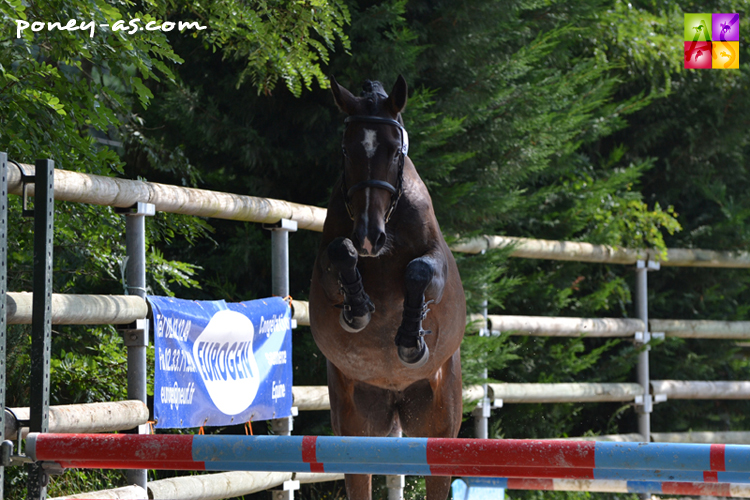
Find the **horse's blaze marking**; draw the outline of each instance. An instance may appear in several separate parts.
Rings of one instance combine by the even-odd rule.
[[[377,130],[368,129],[364,129],[364,139],[361,144],[363,145],[367,158],[370,159],[373,157],[379,145],[376,138],[377,134]]]
[[[361,143],[364,147],[367,158],[372,160],[379,145],[377,141],[377,131],[370,129],[363,129],[364,134],[364,138]],[[366,229],[364,241],[362,243],[363,248],[368,254],[372,254],[373,246],[368,237],[369,221],[370,188],[365,188],[365,208],[363,214],[363,224]],[[371,168],[368,161],[368,175],[371,170]]]
[[[372,253],[373,247],[368,235],[369,233],[369,215],[370,193],[370,188],[365,188],[365,209],[363,213],[363,224],[365,228],[365,236],[362,245],[365,251],[370,254]]]
[[[362,244],[362,248],[369,254],[371,254],[374,246],[369,237],[370,215],[370,188],[365,188],[365,209],[362,215],[362,223],[365,227],[365,238]],[[365,148],[365,153],[368,159],[372,159],[375,155],[375,153],[380,145],[378,142],[378,131],[367,128],[362,131],[366,134],[361,146]],[[369,161],[367,166],[368,176],[372,170]]]

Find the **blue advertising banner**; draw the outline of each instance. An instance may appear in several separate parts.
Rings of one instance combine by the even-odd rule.
[[[230,425],[290,416],[292,403],[291,332],[291,307],[279,297],[235,303],[221,301],[196,301],[154,296],[148,296],[153,311],[155,356],[154,414],[157,428],[181,428]]]

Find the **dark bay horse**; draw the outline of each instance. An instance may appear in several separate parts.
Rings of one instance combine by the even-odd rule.
[[[408,155],[408,137],[400,114],[407,101],[407,84],[400,75],[389,97],[378,82],[366,81],[358,98],[331,78],[334,98],[339,108],[348,115],[342,143],[343,171],[330,199],[322,240],[313,273],[310,296],[310,324],[315,341],[327,359],[332,426],[338,436],[396,436],[402,432],[411,437],[457,437],[462,416],[460,345],[466,324],[465,298],[456,263],[441,233],[428,192]],[[346,475],[346,489],[349,500],[371,499],[371,475]],[[450,489],[450,477],[427,477],[427,500],[445,500]]]

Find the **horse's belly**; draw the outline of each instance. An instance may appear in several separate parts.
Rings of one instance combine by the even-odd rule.
[[[405,389],[417,381],[427,379],[438,370],[459,346],[462,330],[453,332],[442,331],[436,321],[428,317],[424,323],[424,327],[434,332],[425,337],[431,354],[427,364],[417,369],[403,365],[399,359],[395,342],[395,336],[401,320],[400,314],[387,319],[377,317],[377,309],[370,324],[362,331],[355,333],[346,332],[339,326],[338,317],[339,312],[337,308],[334,314],[328,315],[312,328],[314,338],[323,355],[349,379],[360,381],[380,388],[399,391]]]

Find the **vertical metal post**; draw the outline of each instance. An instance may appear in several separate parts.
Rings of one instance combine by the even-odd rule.
[[[405,487],[405,476],[401,475],[387,475],[386,478],[386,484],[388,492],[388,500],[404,500],[404,495],[403,491]]]
[[[483,384],[483,397],[473,412],[474,420],[474,430],[475,438],[482,439],[488,439],[489,435],[488,423],[491,412],[491,408],[492,404],[489,393],[489,386],[486,382],[488,375],[488,371],[486,367],[483,370],[482,378],[486,381]],[[482,310],[483,320],[479,335],[481,337],[488,337],[492,334],[489,329],[488,312],[488,301],[486,297],[482,303]],[[482,254],[486,253],[483,249]]]
[[[292,500],[294,497],[294,491],[299,490],[300,488],[300,480],[287,480],[282,484],[282,488],[280,489],[271,490],[271,496],[272,500]]]
[[[298,227],[296,220],[282,219],[278,223],[265,225],[264,228],[271,231],[272,245],[272,292],[273,296],[286,297],[290,295],[289,274],[289,232],[296,232]],[[282,490],[272,490],[272,500],[293,500],[295,490],[300,488],[296,481],[286,481],[282,486]],[[293,428],[293,416],[273,420],[271,426],[274,434],[290,436]]]
[[[146,295],[146,253],[145,216],[153,216],[155,212],[155,205],[139,202],[134,206],[124,210],[117,210],[125,215],[126,225],[126,293],[130,295],[137,295],[145,299]],[[147,350],[149,339],[147,322],[139,322],[137,328],[124,330],[124,342],[127,348],[127,357],[128,399],[142,401],[147,404]],[[127,471],[126,475],[129,483],[137,485],[145,489],[147,485],[147,470],[136,469]],[[145,428],[139,428],[137,433],[145,433]]]
[[[54,191],[54,162],[50,160],[37,160],[35,164],[34,240],[33,277],[32,343],[30,357],[30,422],[29,427],[31,432],[48,432],[49,426],[50,360],[51,346],[51,306],[53,255]],[[49,476],[38,464],[30,464],[28,468],[27,498],[43,500],[46,496],[46,488]]]
[[[474,420],[474,430],[475,438],[480,439],[488,439],[489,433],[488,424],[491,413],[491,402],[488,396],[488,384],[484,382],[483,387],[484,395],[481,401],[478,403],[473,412]],[[487,380],[488,374],[487,369],[483,368],[483,378]]]
[[[7,201],[8,197],[7,184],[7,153],[0,152],[0,443],[5,440],[5,401],[6,379],[6,307],[7,285],[7,244],[8,240],[7,227]],[[0,499],[4,498],[4,467],[0,464]]]
[[[266,226],[272,233],[272,293],[277,296],[285,297],[289,295],[290,291],[289,278],[289,232],[296,232],[297,228],[297,222],[292,220],[284,219],[272,226]]]
[[[289,274],[289,232],[293,232],[297,231],[297,222],[292,220],[285,219],[281,219],[278,223],[269,225],[264,225],[264,228],[271,231],[272,243],[272,292],[273,296],[286,297],[290,295]],[[293,417],[274,419],[270,422],[273,430],[276,435],[290,435],[293,428]]]
[[[645,328],[643,337],[644,349],[639,353],[637,369],[637,381],[642,386],[644,391],[643,404],[638,407],[638,429],[645,442],[650,442],[650,414],[651,410],[650,397],[649,350],[647,334],[648,330],[648,310],[647,295],[648,291],[647,282],[647,267],[645,261],[638,261],[636,272],[636,315],[645,323]]]
[[[648,319],[648,288],[647,283],[648,261],[638,260],[636,268],[636,315],[644,322],[644,332],[636,332],[636,345],[640,344],[643,348],[638,357],[637,374],[637,381],[643,388],[643,394],[639,405],[637,399],[636,404],[638,419],[638,429],[643,441],[650,442],[650,414],[652,410],[652,402],[650,392],[649,353],[650,347],[648,343],[650,339]],[[647,500],[651,498],[651,493],[643,493],[638,496],[642,500]]]
[[[385,477],[388,494],[387,495],[388,500],[404,500],[405,476],[403,475],[386,475]],[[392,430],[388,435],[390,437],[402,437],[402,429],[395,430],[397,431]]]
[[[649,356],[650,347],[648,344],[651,338],[648,320],[648,285],[647,274],[649,270],[657,270],[661,267],[658,262],[638,260],[636,268],[636,316],[643,321],[645,326],[644,332],[636,332],[636,343],[644,345],[643,350],[639,353],[637,369],[637,381],[643,388],[644,395],[637,406],[639,435],[641,434],[645,442],[650,442],[650,417],[653,407],[653,400],[650,389]]]

